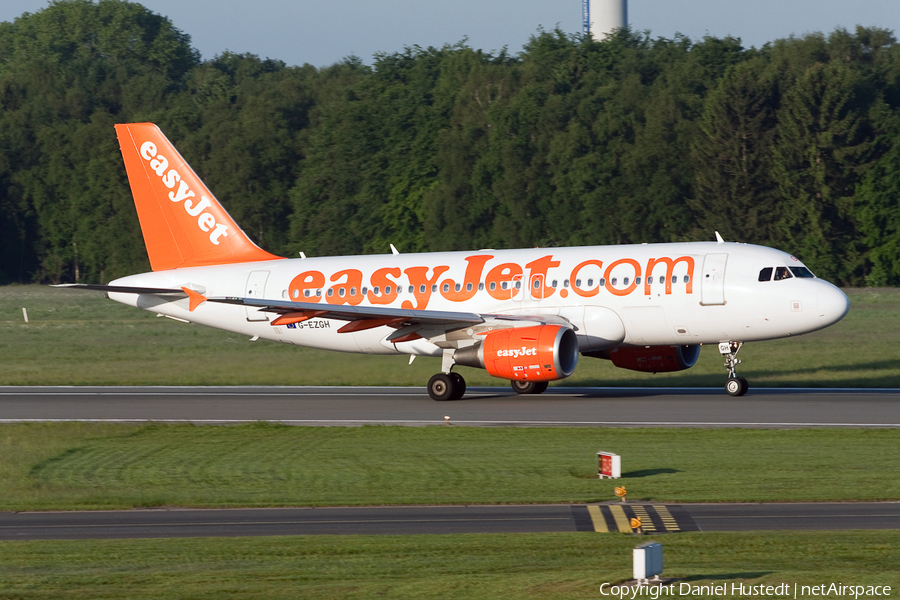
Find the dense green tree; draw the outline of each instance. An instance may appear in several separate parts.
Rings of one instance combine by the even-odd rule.
[[[557,31],[539,31],[519,53],[486,53],[460,44],[376,55],[370,67],[354,56],[327,68],[289,67],[279,61],[226,52],[202,63],[189,38],[164,17],[125,0],[59,0],[43,10],[0,25],[0,281],[100,281],[149,268],[113,128],[117,122],[156,121],[254,241],[273,253],[318,255],[387,252],[391,243],[404,251],[655,242],[709,239],[717,229],[728,239],[773,245],[798,254],[822,276],[844,284],[900,285],[898,201],[900,194],[900,48],[891,32],[871,27],[778,40],[759,49],[745,49],[736,38],[666,39],[624,29],[602,42]]]
[[[770,240],[773,225],[777,218],[777,189],[771,174],[773,163],[771,147],[777,124],[776,117],[779,101],[773,74],[767,73],[765,60],[758,58],[736,64],[728,69],[715,89],[707,95],[699,124],[703,135],[694,140],[693,149],[696,178],[695,198],[688,200],[697,215],[697,225],[709,236],[716,229],[728,240],[765,243]]]

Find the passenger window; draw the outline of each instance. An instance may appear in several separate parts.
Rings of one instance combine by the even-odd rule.
[[[774,280],[777,281],[792,278],[792,275],[787,267],[778,267],[775,269],[775,273]]]
[[[557,288],[558,284],[558,280],[553,280],[551,286],[553,289]]]
[[[636,285],[640,285],[641,281],[641,279],[640,277],[636,277],[635,279],[635,283]]]
[[[588,279],[588,280],[587,284],[589,288],[593,287],[593,279]]]
[[[473,288],[473,284],[470,282],[469,281],[466,285],[466,290],[467,292],[471,292]]]
[[[564,281],[563,286],[564,288],[568,288],[569,286],[569,280],[567,279],[565,280]]]
[[[627,277],[623,278],[623,284],[624,286],[628,286],[629,284],[629,279],[630,278]]]
[[[479,291],[483,291],[484,289],[484,283],[482,282],[480,282],[478,288]]]
[[[384,289],[385,293],[385,294],[390,295],[392,291],[392,286],[389,285],[384,287],[386,288]]]
[[[758,281],[763,282],[770,281],[772,276],[773,268],[767,267],[768,268],[763,268],[760,272],[758,277]]]
[[[580,279],[576,279],[575,284],[576,287],[580,288],[581,286],[581,281]]]
[[[461,290],[461,284],[457,283],[456,285],[455,283],[455,290],[456,292],[460,292]]]
[[[354,287],[352,287],[350,291],[350,295],[352,296],[356,296],[356,291],[358,290]]]
[[[431,289],[432,293],[438,292],[437,291],[438,287],[437,284],[433,284]]]
[[[380,288],[381,287],[377,286],[373,288],[373,294],[377,296],[380,294]]]
[[[790,267],[790,271],[792,272],[795,277],[800,278],[816,278],[815,277],[808,268],[804,267]]]
[[[606,285],[606,281],[605,278],[601,278],[599,281],[599,285],[601,286],[605,286]]]
[[[661,284],[665,283],[665,278],[664,276],[660,276],[659,279],[659,284]]]
[[[426,289],[426,286],[423,284],[419,286],[419,290],[420,294],[423,293],[425,293]]]
[[[683,278],[683,282],[686,284],[690,282],[690,277],[689,275],[685,275]]]
[[[540,279],[535,279],[533,283],[533,288],[536,290],[540,288],[541,286],[541,284]]]
[[[449,292],[449,285],[448,283],[444,283],[442,289],[443,292]]]
[[[496,290],[496,282],[491,282],[489,287],[491,291]]]

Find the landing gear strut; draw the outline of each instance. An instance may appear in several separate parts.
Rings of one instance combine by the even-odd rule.
[[[519,380],[511,380],[511,388],[518,394],[541,394],[548,388],[548,382],[539,382]]]
[[[719,351],[725,359],[725,366],[728,371],[728,378],[725,384],[725,389],[728,394],[735,397],[743,396],[748,391],[749,387],[747,380],[745,378],[737,376],[735,370],[737,365],[741,363],[736,357],[744,342],[721,342],[719,345]]]
[[[440,373],[431,377],[428,384],[428,392],[433,400],[438,401],[459,400],[464,395],[466,388],[466,384],[464,379],[460,374],[452,373]]]

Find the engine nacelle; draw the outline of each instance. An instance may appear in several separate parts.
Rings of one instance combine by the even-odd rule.
[[[542,382],[566,378],[574,372],[578,358],[578,343],[575,333],[569,328],[553,325],[540,325],[528,327],[503,329],[492,331],[484,336],[484,340],[475,345],[457,350],[454,356],[456,364],[486,369],[492,376],[512,380],[522,380]]]
[[[685,346],[642,346],[638,347],[622,346],[613,349],[608,352],[608,357],[616,367],[628,369],[636,371],[658,373],[684,370],[694,366],[699,357],[700,345],[687,345]]]

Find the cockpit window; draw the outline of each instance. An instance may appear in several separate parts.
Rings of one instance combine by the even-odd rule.
[[[789,267],[794,276],[798,278],[813,278],[815,277],[807,267],[801,267]]]
[[[773,269],[772,267],[766,267],[761,270],[759,274],[758,281],[762,282],[766,282],[771,280]]]
[[[790,271],[787,267],[776,267],[775,272],[774,280],[778,281],[791,278],[793,277]]]

